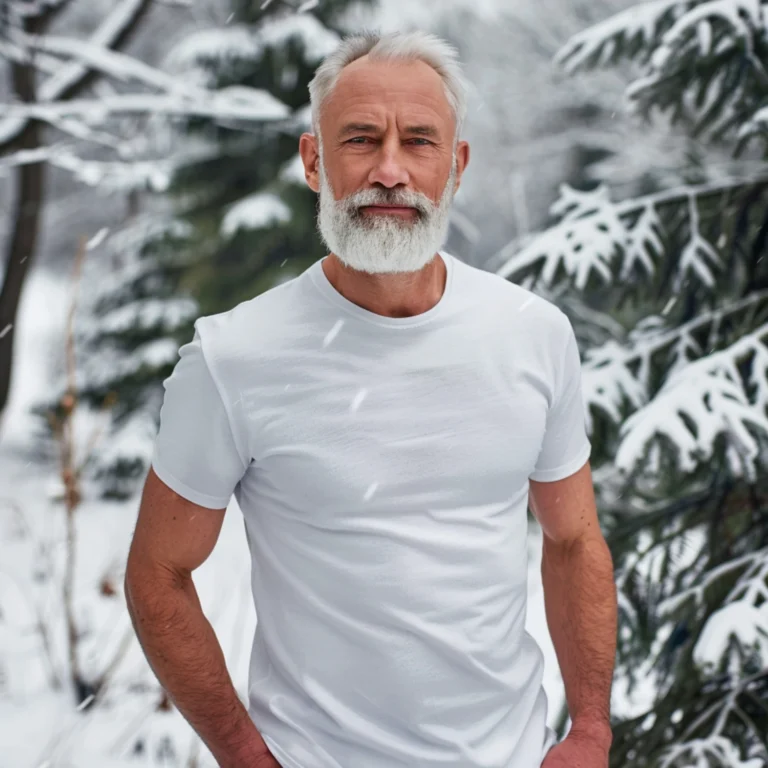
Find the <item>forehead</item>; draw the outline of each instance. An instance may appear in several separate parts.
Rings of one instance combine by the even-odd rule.
[[[442,78],[432,67],[421,61],[396,62],[380,61],[371,61],[367,55],[348,65],[341,73],[335,88],[323,108],[321,122],[326,122],[333,131],[345,122],[359,118],[372,119],[383,122],[393,115],[407,119],[427,120],[446,130],[453,126],[453,115]]]

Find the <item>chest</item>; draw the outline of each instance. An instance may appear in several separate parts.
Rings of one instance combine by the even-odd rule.
[[[264,367],[242,395],[247,417],[247,426],[260,488],[298,512],[309,507],[319,516],[326,510],[337,521],[358,514],[361,508],[384,505],[403,514],[416,510],[496,504],[518,494],[535,466],[544,433],[547,408],[547,387],[530,364],[501,354],[481,343],[433,356],[416,347],[382,353],[372,348],[369,355],[347,355],[330,350],[281,352],[282,359]]]

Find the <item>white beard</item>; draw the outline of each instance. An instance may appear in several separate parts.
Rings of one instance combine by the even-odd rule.
[[[365,189],[336,202],[328,180],[321,152],[320,159],[320,182],[318,228],[325,244],[345,265],[358,271],[373,274],[418,272],[431,262],[446,240],[449,227],[450,206],[454,198],[457,167],[455,154],[453,159],[451,173],[437,205],[424,194],[403,190]],[[383,204],[410,206],[417,209],[420,217],[414,223],[394,216],[379,215],[366,217],[359,213],[361,206]]]

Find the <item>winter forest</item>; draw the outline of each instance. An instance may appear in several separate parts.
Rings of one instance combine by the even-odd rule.
[[[599,517],[614,559],[619,605],[619,632],[612,706],[612,768],[761,768],[768,765],[768,0],[223,0],[0,0],[0,488],[0,768],[205,768],[216,762],[166,696],[141,651],[124,605],[124,567],[157,427],[164,386],[198,317],[221,312],[296,276],[326,254],[315,227],[316,204],[297,153],[298,136],[310,129],[307,87],[316,67],[346,32],[364,28],[432,30],[459,50],[471,89],[465,133],[473,158],[454,204],[447,250],[461,260],[523,286],[557,304],[574,324],[581,354],[583,398]],[[196,588],[243,699],[255,616],[250,594],[248,549],[234,498],[215,551],[195,575]],[[530,518],[528,628],[545,652],[550,724],[563,736],[569,726],[562,681],[545,620],[540,573],[541,533]]]

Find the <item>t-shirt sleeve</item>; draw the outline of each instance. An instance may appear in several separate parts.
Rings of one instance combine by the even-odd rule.
[[[233,432],[230,414],[204,356],[199,329],[196,329],[193,340],[179,348],[180,358],[171,374],[163,383],[165,392],[160,414],[160,427],[155,440],[151,464],[155,472],[162,481],[179,495],[203,507],[218,509],[227,507],[234,489],[246,470],[249,463]]]
[[[591,454],[591,444],[587,436],[581,379],[581,361],[573,327],[567,317],[563,316],[567,325],[565,351],[556,363],[560,370],[557,392],[547,415],[545,434],[534,472],[529,477],[535,481],[550,482],[565,478],[573,474],[585,464]]]

